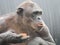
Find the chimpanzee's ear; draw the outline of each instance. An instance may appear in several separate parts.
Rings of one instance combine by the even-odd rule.
[[[23,13],[23,8],[18,8],[17,10],[17,14],[20,15],[24,14]]]

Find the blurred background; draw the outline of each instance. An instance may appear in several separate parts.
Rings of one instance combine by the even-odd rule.
[[[57,45],[60,45],[60,0],[32,0],[35,2],[43,9],[43,13],[42,17],[46,24],[49,28],[52,35]],[[0,0],[0,15],[2,15],[12,12],[16,11],[16,7],[22,2],[26,0]]]

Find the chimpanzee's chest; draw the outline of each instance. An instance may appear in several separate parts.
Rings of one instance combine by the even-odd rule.
[[[34,31],[34,30],[29,27],[22,24],[21,25],[16,23],[12,21],[10,23],[8,20],[7,26],[12,29],[16,31],[15,32],[19,34],[22,33],[27,33],[30,37],[30,39],[23,43],[13,44],[10,45],[27,45],[28,43],[29,42],[34,39],[34,38],[38,36],[39,35],[35,32]]]
[[[36,35],[35,36],[37,35],[32,28],[26,25],[25,25],[22,23],[18,24],[20,23],[16,23],[16,21],[12,20],[7,20],[6,25],[7,23],[8,28],[10,28],[16,31],[16,33],[27,33],[29,35],[34,35],[32,36]]]
[[[10,28],[14,30],[15,30],[15,32],[19,34],[20,33],[26,33],[32,37],[35,37],[39,35],[33,30],[33,29],[28,26],[22,25],[21,23],[21,25],[13,23],[9,23],[8,26]]]

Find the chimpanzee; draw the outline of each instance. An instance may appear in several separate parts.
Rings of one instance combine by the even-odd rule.
[[[41,17],[42,13],[42,9],[38,6],[40,5],[38,5],[34,2],[30,1],[32,0],[28,0],[24,2],[18,6],[17,10],[13,13],[7,14],[4,16],[0,18],[0,32],[3,32],[4,30],[4,32],[10,29],[16,30],[15,31],[17,34],[22,33],[28,33],[26,34],[30,36],[29,40],[25,41],[24,43],[12,44],[13,45],[55,45],[55,43],[52,37],[48,28],[44,22]],[[11,45],[11,44],[10,43],[10,45]]]

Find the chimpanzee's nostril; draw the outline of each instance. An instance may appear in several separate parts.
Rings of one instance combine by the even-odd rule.
[[[40,20],[39,16],[38,19],[39,20]]]

